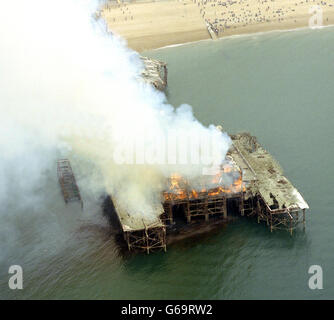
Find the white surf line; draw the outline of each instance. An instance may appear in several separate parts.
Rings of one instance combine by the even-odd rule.
[[[311,27],[304,27],[288,29],[278,29],[267,31],[261,31],[252,33],[236,34],[218,38],[215,42],[230,39],[244,37],[249,37],[265,35],[273,33],[281,33],[298,31],[315,30],[320,30],[328,28],[334,28],[334,25],[325,25],[327,26]],[[210,38],[206,39],[204,39],[193,41],[178,44],[174,44],[148,50],[142,51],[144,52],[155,51],[164,49],[177,47],[200,43],[206,41],[210,42],[213,40]]]

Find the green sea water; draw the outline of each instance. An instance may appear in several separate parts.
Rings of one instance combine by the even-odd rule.
[[[300,228],[292,237],[286,232],[271,232],[265,225],[252,220],[240,219],[213,233],[169,246],[167,253],[128,256],[120,253],[104,220],[90,222],[75,204],[65,207],[57,186],[57,179],[52,169],[43,190],[47,190],[44,204],[35,209],[35,220],[11,217],[13,223],[19,224],[20,235],[9,246],[5,261],[0,261],[0,298],[35,299],[266,299],[334,299],[334,202],[333,197],[334,159],[334,28],[327,28],[319,30],[304,30],[263,34],[230,38],[217,41],[207,41],[152,51],[144,54],[168,62],[168,101],[176,106],[185,103],[192,104],[196,117],[206,124],[222,124],[227,132],[250,131],[260,142],[279,161],[287,176],[303,195],[311,208],[307,213],[305,233]],[[24,271],[24,289],[20,291],[8,290],[8,267],[13,264],[21,264]],[[323,270],[323,290],[311,290],[308,286],[308,270],[311,265],[320,265]],[[43,225],[37,218],[43,218]]]

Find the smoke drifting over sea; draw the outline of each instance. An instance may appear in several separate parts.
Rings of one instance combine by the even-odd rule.
[[[157,138],[174,136],[181,137],[195,137],[212,143],[215,162],[222,161],[230,145],[230,137],[221,133],[213,126],[205,127],[195,119],[190,106],[182,105],[176,109],[167,103],[165,95],[149,85],[137,80],[143,67],[138,54],[127,48],[125,41],[117,36],[104,33],[103,23],[93,20],[92,15],[98,4],[94,1],[51,0],[13,1],[0,1],[0,106],[1,110],[0,127],[0,208],[0,238],[4,240],[14,227],[8,219],[11,208],[18,206],[23,208],[35,205],[43,201],[43,193],[39,189],[46,177],[45,172],[52,170],[57,157],[69,158],[79,178],[78,183],[81,190],[97,195],[106,191],[116,197],[119,204],[132,215],[151,217],[157,215],[155,207],[161,205],[161,192],[164,188],[165,178],[175,171],[187,177],[202,174],[203,163],[171,164],[160,161],[138,164],[119,164],[114,155],[128,143],[144,136],[144,143],[135,146],[147,154],[149,149],[154,154]]]

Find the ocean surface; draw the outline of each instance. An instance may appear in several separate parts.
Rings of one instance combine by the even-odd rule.
[[[45,173],[45,181],[38,191],[45,201],[23,208],[18,205],[21,195],[17,195],[9,211],[4,213],[0,222],[0,241],[6,241],[5,252],[0,252],[0,299],[236,299],[334,299],[334,202],[333,198],[334,156],[334,27],[317,30],[304,30],[253,35],[197,43],[152,51],[144,54],[168,62],[168,101],[175,106],[185,103],[192,105],[196,116],[205,124],[220,124],[230,133],[249,130],[260,142],[279,161],[287,176],[303,195],[310,207],[306,215],[306,230],[299,229],[291,236],[285,231],[270,232],[264,224],[258,224],[255,220],[239,219],[214,233],[170,245],[167,253],[128,255],[120,252],[99,208],[90,201],[89,194],[82,194],[85,201],[84,211],[75,203],[65,207],[58,185],[55,166]],[[24,289],[13,291],[8,288],[8,267],[17,263],[23,267]],[[311,290],[308,286],[310,265],[320,265],[323,270],[323,290]]]

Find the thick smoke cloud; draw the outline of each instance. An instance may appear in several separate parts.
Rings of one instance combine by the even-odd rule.
[[[145,83],[138,81],[142,65],[139,55],[126,47],[125,41],[117,36],[104,33],[103,23],[95,21],[92,15],[98,3],[92,1],[56,0],[17,0],[0,2],[0,151],[0,225],[6,226],[6,233],[0,226],[0,238],[8,243],[12,227],[8,213],[14,206],[33,207],[44,200],[40,189],[47,177],[46,173],[53,171],[55,160],[60,157],[69,157],[78,176],[78,182],[83,194],[99,195],[105,191],[114,195],[121,206],[134,216],[155,217],[160,206],[160,194],[164,187],[165,177],[176,171],[185,176],[194,176],[202,173],[203,164],[181,165],[168,165],[164,163],[120,164],[115,161],[115,154],[127,144],[145,136],[144,142],[136,148],[151,149],[158,137],[198,137],[213,141],[217,161],[223,160],[231,140],[212,126],[207,128],[194,118],[190,106],[185,105],[175,108],[167,103],[165,95]]]

